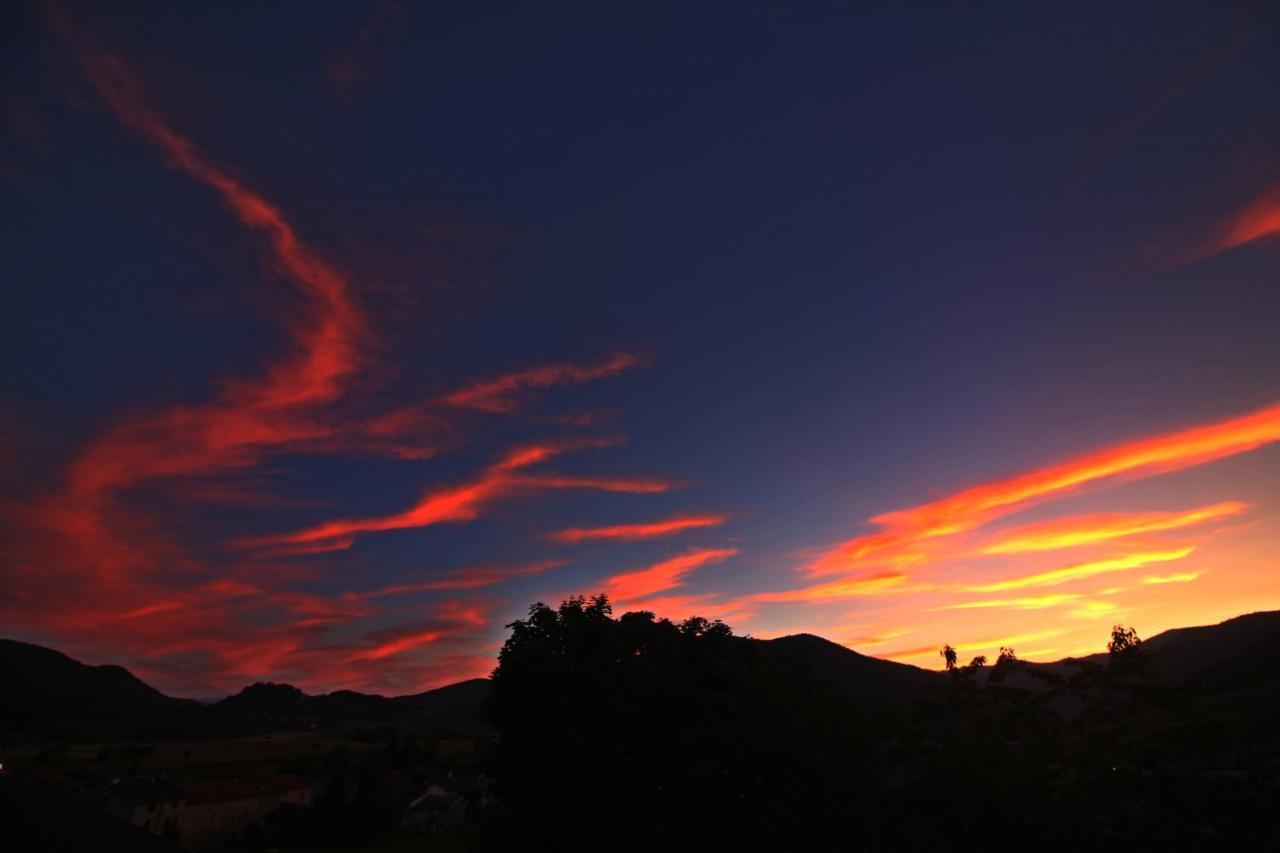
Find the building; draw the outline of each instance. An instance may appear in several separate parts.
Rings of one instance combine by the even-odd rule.
[[[423,833],[435,833],[462,828],[467,824],[468,804],[464,798],[446,790],[438,785],[431,785],[426,792],[411,803],[401,820],[401,824],[404,828]]]
[[[184,817],[186,806],[186,796],[180,788],[165,779],[149,776],[129,776],[112,780],[103,803],[106,810],[136,826],[154,834],[172,838],[177,836]]]
[[[214,779],[187,783],[184,787],[187,795],[187,807],[179,830],[182,842],[196,849],[209,849],[237,841],[242,837],[246,827],[258,821],[270,808],[264,800],[258,785],[237,779]]]

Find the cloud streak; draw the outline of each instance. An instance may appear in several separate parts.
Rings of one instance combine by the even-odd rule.
[[[1107,559],[1088,562],[1027,576],[966,587],[971,592],[996,592],[1034,587],[1054,586],[1101,574],[1132,569],[1155,563],[1178,560],[1190,555],[1195,547],[1185,547],[1174,550],[1133,554]]]
[[[1000,532],[998,541],[981,548],[981,553],[989,555],[1012,554],[1055,550],[1090,545],[1140,534],[1175,530],[1237,515],[1249,509],[1246,504],[1238,502],[1223,502],[1181,512],[1156,512],[1125,514],[1101,514],[1061,519]]]
[[[709,515],[679,516],[655,522],[590,528],[575,527],[549,533],[543,536],[546,540],[567,544],[577,544],[587,541],[609,540],[630,541],[674,535],[690,530],[719,526],[725,523],[727,515]]]
[[[1225,251],[1280,234],[1280,184],[1272,187],[1230,220],[1222,239],[1215,249],[1216,252]]]
[[[615,481],[604,478],[563,478],[555,476],[521,476],[519,472],[573,449],[584,446],[599,446],[601,441],[528,445],[511,451],[472,480],[457,486],[443,487],[429,491],[412,507],[399,513],[358,519],[336,519],[286,534],[262,537],[242,542],[247,547],[288,546],[343,538],[356,534],[427,527],[440,524],[475,520],[492,503],[528,491],[553,488],[580,488],[629,491],[636,485],[628,481]],[[644,481],[642,491],[667,487],[655,481]]]
[[[623,604],[633,603],[683,586],[687,576],[704,565],[724,561],[738,554],[738,548],[719,548],[715,549],[697,549],[673,558],[665,560],[643,569],[611,576],[605,583],[605,592],[612,601]]]
[[[813,575],[837,574],[865,567],[908,564],[922,560],[932,540],[973,531],[999,518],[1098,483],[1171,472],[1262,447],[1280,439],[1280,405],[1274,405],[1240,417],[1118,445],[1003,480],[975,486],[936,501],[874,517],[871,521],[882,530],[850,539],[826,551],[809,568]]]
[[[494,414],[510,413],[526,401],[531,391],[542,390],[557,386],[581,384],[615,375],[642,365],[644,361],[636,354],[618,353],[603,361],[593,364],[562,363],[543,365],[506,374],[491,379],[475,381],[462,388],[441,397],[438,402],[447,407],[471,409]]]

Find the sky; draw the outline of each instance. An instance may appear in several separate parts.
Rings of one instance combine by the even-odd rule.
[[[951,6],[827,3],[377,3],[5,5],[1,54],[0,239],[5,261],[0,340],[0,635],[51,646],[89,663],[118,663],[170,694],[211,698],[261,679],[401,695],[491,672],[508,624],[535,602],[606,593],[616,609],[721,619],[756,638],[809,631],[871,655],[936,669],[944,642],[966,659],[1007,646],[1035,661],[1101,651],[1114,623],[1146,635],[1280,606],[1280,118],[1280,14],[1268,3]]]

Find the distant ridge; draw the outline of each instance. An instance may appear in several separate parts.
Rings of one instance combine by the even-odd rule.
[[[80,719],[89,714],[96,723],[119,724],[176,717],[198,710],[199,704],[194,701],[169,697],[134,676],[123,667],[112,665],[88,666],[50,648],[0,638],[0,672],[3,682],[0,692],[0,720],[15,728],[24,729],[35,723],[45,725],[52,721]]]
[[[488,695],[488,678],[474,678],[420,693],[393,697],[343,690],[310,696],[292,685],[273,683],[258,683],[209,706],[210,712],[228,719],[246,718],[285,720],[307,718],[358,721],[390,721],[425,720],[459,729],[472,729],[480,724],[483,704]]]
[[[913,666],[864,655],[839,644],[813,634],[801,633],[768,640],[757,640],[763,653],[792,668],[804,668],[815,681],[835,690],[845,700],[862,707],[884,706],[925,695],[939,684],[940,674]]]
[[[468,732],[484,728],[482,709],[489,693],[489,679],[475,678],[421,693],[392,697],[343,690],[312,696],[288,684],[257,683],[210,705],[167,696],[116,665],[88,666],[50,648],[0,638],[0,730],[33,731],[68,725],[142,727],[233,725],[263,726],[301,721],[424,722]],[[1280,610],[1242,615],[1214,625],[1170,629],[1144,641],[1150,677],[1172,686],[1218,690],[1247,690],[1271,683],[1280,668]],[[802,633],[768,640],[752,640],[766,659],[809,678],[854,704],[872,709],[927,696],[943,683],[941,673],[864,655],[815,635]],[[1035,665],[1058,671],[1105,662],[1106,654]]]

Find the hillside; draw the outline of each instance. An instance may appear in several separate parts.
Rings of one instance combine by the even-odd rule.
[[[12,640],[0,639],[0,667],[4,680],[4,689],[0,691],[0,722],[4,727],[19,730],[81,723],[103,726],[168,723],[199,712],[200,706],[194,701],[169,697],[134,676],[123,667],[111,665],[88,666],[52,649]]]
[[[276,723],[304,721],[412,723],[428,723],[439,726],[468,731],[482,726],[482,707],[488,695],[488,679],[471,679],[421,693],[394,697],[343,690],[310,696],[290,684],[258,683],[209,706],[210,713],[218,718],[231,721],[242,720]]]
[[[209,706],[165,695],[117,665],[88,666],[52,649],[13,640],[0,640],[0,672],[4,673],[4,690],[0,692],[0,730],[62,732],[82,728],[136,729],[142,734],[175,729],[200,730],[219,725],[259,728],[306,722],[425,723],[462,731],[482,730],[484,706],[490,692],[489,679],[471,679],[417,694],[389,697],[346,690],[312,696],[288,684],[257,683]],[[1168,685],[1214,692],[1273,689],[1274,673],[1280,672],[1280,612],[1257,612],[1212,625],[1174,629],[1149,638],[1144,644],[1150,678]],[[944,683],[942,674],[868,656],[814,635],[800,634],[749,642],[763,661],[794,680],[837,695],[852,706],[872,710],[937,695]],[[1106,654],[1035,666],[1066,675],[1085,663],[1105,664]]]
[[[756,641],[763,656],[787,667],[800,670],[815,681],[834,690],[844,699],[852,704],[866,708],[881,707],[928,695],[941,685],[940,673],[861,654],[846,647],[812,634],[796,634],[773,639]]]

